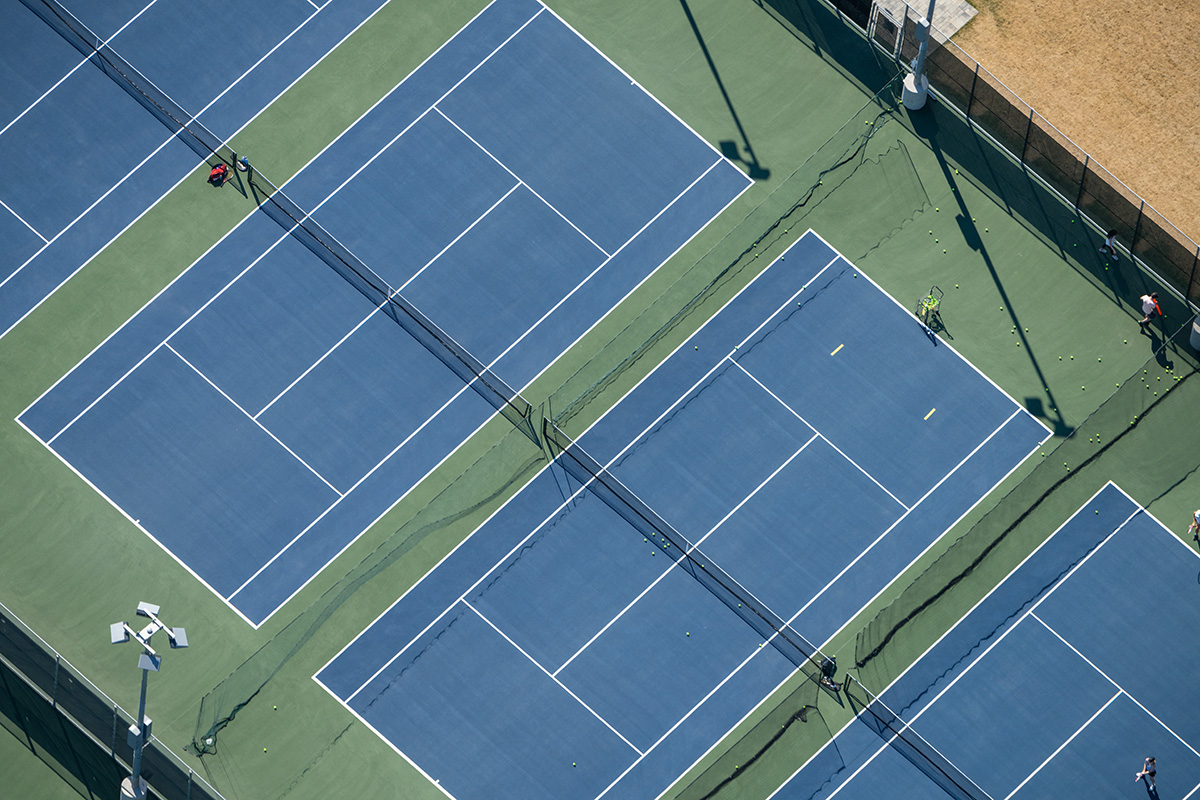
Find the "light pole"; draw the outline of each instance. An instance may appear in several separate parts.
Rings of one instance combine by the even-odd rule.
[[[158,618],[159,606],[141,601],[136,613],[151,620],[141,631],[136,631],[123,621],[110,625],[111,643],[116,644],[127,642],[132,635],[143,648],[138,665],[142,672],[138,715],[128,732],[128,741],[133,751],[133,760],[130,778],[124,779],[121,786],[121,800],[144,800],[147,794],[147,784],[141,777],[141,767],[144,744],[150,735],[152,722],[145,714],[148,672],[160,670],[161,658],[150,645],[150,638],[161,629],[167,632],[172,649],[188,647],[185,630],[181,627],[170,629]]]
[[[918,53],[912,64],[913,71],[904,80],[902,99],[904,106],[909,110],[918,110],[924,106],[927,99],[929,82],[924,70],[936,0],[930,0],[925,18],[919,21],[914,34],[919,43]]]

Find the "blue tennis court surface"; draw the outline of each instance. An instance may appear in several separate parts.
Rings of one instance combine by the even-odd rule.
[[[1049,435],[1043,426],[914,319],[811,230],[580,438],[578,443],[697,549],[693,560],[710,561],[812,643],[825,641]],[[612,503],[576,481],[555,461],[317,673],[318,682],[454,798],[467,799],[656,797],[794,671],[795,665],[676,561]]]
[[[1188,679],[1200,651],[1200,607],[1184,600],[1195,594],[1199,559],[1191,549],[1110,482],[882,696],[924,738],[993,798],[1114,797],[1189,798],[1200,790],[1200,726],[1195,714],[1200,692]],[[846,761],[838,776],[829,775],[829,757],[815,759],[776,794],[778,798],[946,797],[945,793],[864,725],[854,722],[831,745]],[[1148,755],[1158,759],[1157,796],[1132,780]]]
[[[22,424],[253,625],[259,625],[493,414],[493,407],[419,343],[265,214],[255,212],[19,417]],[[290,195],[434,322],[514,387],[525,385],[750,185],[747,178],[537,1],[501,0],[490,6],[370,111],[286,187]],[[532,142],[530,127],[553,117],[552,133]]]
[[[0,85],[0,162],[26,168],[9,170],[14,179],[0,185],[0,325],[2,336],[200,163],[200,158],[104,71],[97,56],[86,57],[33,11],[56,18],[60,10],[43,0],[0,0]],[[250,3],[222,0],[111,2],[104,0],[67,0],[65,9],[94,33],[101,51],[115,52],[226,141],[379,8],[382,0],[278,0]]]

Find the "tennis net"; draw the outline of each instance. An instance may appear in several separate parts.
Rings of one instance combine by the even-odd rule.
[[[881,700],[851,676],[847,675],[843,685],[845,696],[857,717],[882,738],[890,746],[952,797],[958,800],[992,800],[991,796],[973,781]]]
[[[497,375],[406,299],[384,279],[352,253],[279,188],[257,170],[250,169],[249,182],[259,208],[287,231],[436,356],[486,400],[537,444],[538,438],[532,424],[532,406]]]
[[[818,649],[708,557],[694,544],[659,515],[550,420],[546,419],[543,425],[544,440],[560,466],[572,477],[603,501],[740,617],[807,676],[818,683],[822,679],[821,667],[826,658]]]
[[[68,10],[55,0],[20,0],[29,10],[40,18],[114,81],[168,128],[183,142],[205,160],[215,157],[232,166],[233,154],[223,141],[120,55]]]
[[[257,169],[252,169],[248,176],[258,207],[369,299],[537,443],[530,404],[436,324],[405,299],[380,276],[348,250]],[[56,0],[21,0],[32,11],[110,77],[205,160],[214,156],[233,167],[236,155],[223,141],[121,56]]]

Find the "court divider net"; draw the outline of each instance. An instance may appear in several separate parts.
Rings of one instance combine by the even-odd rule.
[[[1200,471],[1200,426],[1193,424],[1196,408],[1200,406],[1199,360],[1189,344],[1192,319],[1167,335],[1153,334],[1157,348],[1100,406],[1056,444],[1049,442],[1035,455],[1036,465],[957,538],[940,557],[903,587],[857,634],[855,656],[858,679],[887,694],[890,704],[904,713],[929,690],[928,681],[910,679],[891,685],[947,631],[1108,482],[1114,481],[1144,508],[1151,509]],[[958,651],[942,656],[946,663],[929,665],[928,676],[948,671],[971,653]],[[969,631],[970,651],[997,633],[988,622],[983,629]]]

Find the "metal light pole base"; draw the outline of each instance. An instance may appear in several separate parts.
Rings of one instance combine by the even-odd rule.
[[[1200,350],[1200,316],[1193,323],[1192,330],[1190,336],[1190,343],[1193,349]]]
[[[902,102],[905,108],[911,111],[920,110],[925,104],[928,96],[929,80],[923,73],[919,77],[911,73],[905,77],[903,84]]]
[[[125,778],[121,784],[121,800],[146,800],[148,787],[144,779],[139,778],[139,785],[135,791],[131,778]]]

